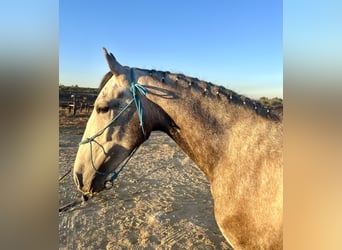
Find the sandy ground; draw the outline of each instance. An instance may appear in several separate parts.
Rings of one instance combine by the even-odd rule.
[[[215,221],[213,211],[213,201],[211,196],[209,183],[204,175],[173,141],[165,134],[156,132],[152,134],[149,140],[142,145],[115,182],[113,188],[98,195],[90,200],[59,213],[59,249],[229,249],[229,246],[220,232]],[[74,117],[65,110],[60,109],[59,159],[59,170],[60,176],[72,167],[77,150],[78,144],[81,139],[88,115],[82,113]],[[59,183],[59,202],[60,206],[80,198],[80,193],[77,191],[70,174]]]

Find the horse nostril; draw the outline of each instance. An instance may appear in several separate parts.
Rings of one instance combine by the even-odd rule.
[[[82,174],[77,173],[77,174],[74,175],[74,179],[76,184],[79,189],[82,189],[83,185],[83,179]]]

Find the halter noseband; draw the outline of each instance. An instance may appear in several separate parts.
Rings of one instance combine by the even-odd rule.
[[[90,147],[90,156],[91,164],[94,170],[98,174],[103,175],[107,175],[112,174],[112,177],[108,180],[105,181],[105,188],[110,189],[113,185],[113,181],[117,178],[119,174],[127,164],[137,150],[139,146],[135,147],[118,171],[115,170],[111,171],[100,171],[96,169],[93,159],[92,152],[92,142],[94,142],[100,146],[104,150],[101,144],[96,141],[95,138],[101,135],[107,128],[113,124],[130,105],[134,102],[137,109],[140,125],[145,139],[146,135],[143,124],[143,109],[140,97],[140,95],[146,96],[147,92],[145,88],[141,85],[135,82],[134,73],[133,68],[130,68],[130,72],[131,82],[130,91],[132,94],[132,98],[128,104],[120,110],[120,112],[102,129],[92,136],[85,139],[78,144],[81,145],[89,143]]]

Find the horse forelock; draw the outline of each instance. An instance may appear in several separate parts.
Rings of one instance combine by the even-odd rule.
[[[106,73],[102,79],[100,84],[98,88],[98,95],[109,80],[110,80],[113,75],[114,74],[110,71]]]

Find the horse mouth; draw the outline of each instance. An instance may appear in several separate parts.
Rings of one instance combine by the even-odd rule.
[[[94,179],[92,182],[87,185],[83,185],[82,179],[80,178],[75,178],[76,182],[77,189],[82,193],[82,196],[83,200],[87,200],[87,199],[92,197],[105,189],[106,189],[106,180],[101,179],[103,178],[98,179]]]
[[[86,201],[90,198],[91,198],[97,194],[98,192],[89,191],[85,191],[79,190],[82,194],[81,195],[83,200]]]
[[[83,194],[82,196],[82,200],[86,202],[89,198],[90,197],[86,194]]]
[[[99,192],[89,191],[88,192],[80,191],[82,192],[81,197],[83,201],[87,201],[87,200],[92,198],[100,192],[98,191]]]

